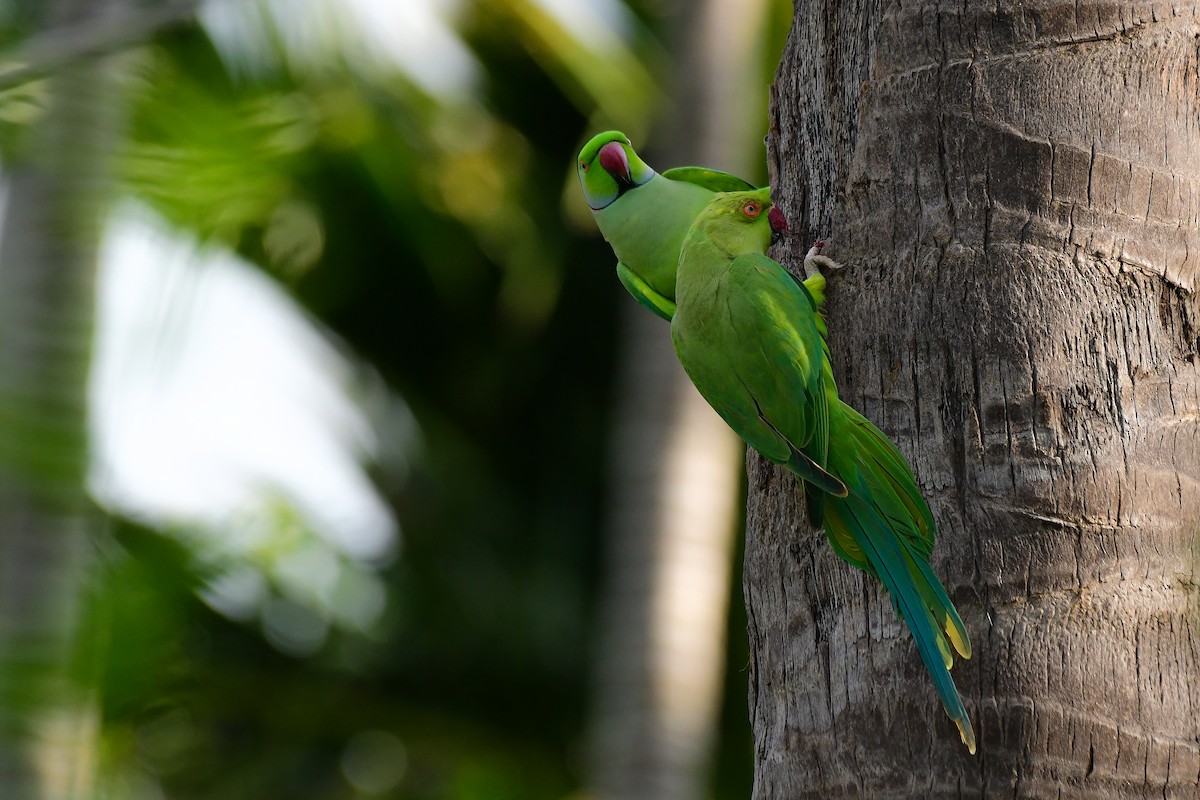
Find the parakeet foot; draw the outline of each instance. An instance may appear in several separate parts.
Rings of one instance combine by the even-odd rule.
[[[823,275],[827,277],[834,272],[844,269],[845,265],[819,253],[825,245],[825,240],[819,240],[810,249],[804,259],[804,265],[807,272],[819,271]]]

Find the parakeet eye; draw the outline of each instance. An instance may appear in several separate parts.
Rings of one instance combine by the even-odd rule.
[[[584,172],[588,171],[588,164],[585,162],[580,162],[580,167]]]
[[[762,208],[756,201],[749,201],[743,205],[741,209],[743,214],[750,218],[755,218],[760,215]]]

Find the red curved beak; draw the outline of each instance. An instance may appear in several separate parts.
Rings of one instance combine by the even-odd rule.
[[[768,212],[768,219],[772,233],[772,244],[787,233],[788,227],[786,218],[781,209],[777,206],[772,206]]]
[[[604,145],[599,152],[599,164],[616,179],[620,182],[628,184],[632,183],[629,161],[624,149],[619,142],[613,141]]]

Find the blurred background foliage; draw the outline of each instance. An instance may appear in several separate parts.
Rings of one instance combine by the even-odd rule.
[[[134,45],[101,25],[88,46],[36,20],[36,3],[0,2],[0,147],[7,165],[24,159],[57,64],[80,53],[110,53],[123,113],[100,263],[98,325],[91,383],[92,494],[102,508],[81,626],[100,708],[94,796],[117,798],[442,798],[491,800],[569,797],[581,791],[581,755],[616,359],[616,307],[629,301],[614,278],[612,254],[593,229],[570,168],[581,142],[597,130],[619,126],[640,142],[672,113],[668,76],[686,3],[634,0],[214,0],[178,24],[147,25]],[[740,593],[733,593],[731,655],[720,759],[712,768],[711,797],[745,797],[751,782]],[[763,99],[787,23],[787,3],[775,2],[766,18],[771,46],[745,58],[761,62]],[[122,14],[144,14],[166,4],[128,2]]]

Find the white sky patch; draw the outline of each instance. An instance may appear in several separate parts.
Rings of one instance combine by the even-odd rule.
[[[99,279],[97,337],[91,384],[93,453],[92,490],[101,503],[157,526],[183,525],[200,530],[248,533],[243,521],[264,517],[263,510],[285,502],[326,542],[357,561],[385,559],[397,547],[398,525],[361,466],[377,445],[365,412],[352,399],[356,370],[282,290],[235,255],[220,249],[202,249],[144,209],[128,204],[113,216],[102,252]]]
[[[572,37],[585,47],[599,51],[610,49],[617,42],[630,40],[636,27],[635,18],[626,6],[616,0],[534,0],[535,3],[554,16]]]
[[[270,35],[278,35],[291,64],[302,69],[319,69],[328,64],[343,61],[362,74],[372,75],[399,69],[424,90],[435,95],[468,95],[480,79],[481,69],[474,56],[453,31],[451,22],[462,0],[210,0],[203,6],[200,16],[221,54],[236,68],[248,68],[255,72],[271,62]]]

